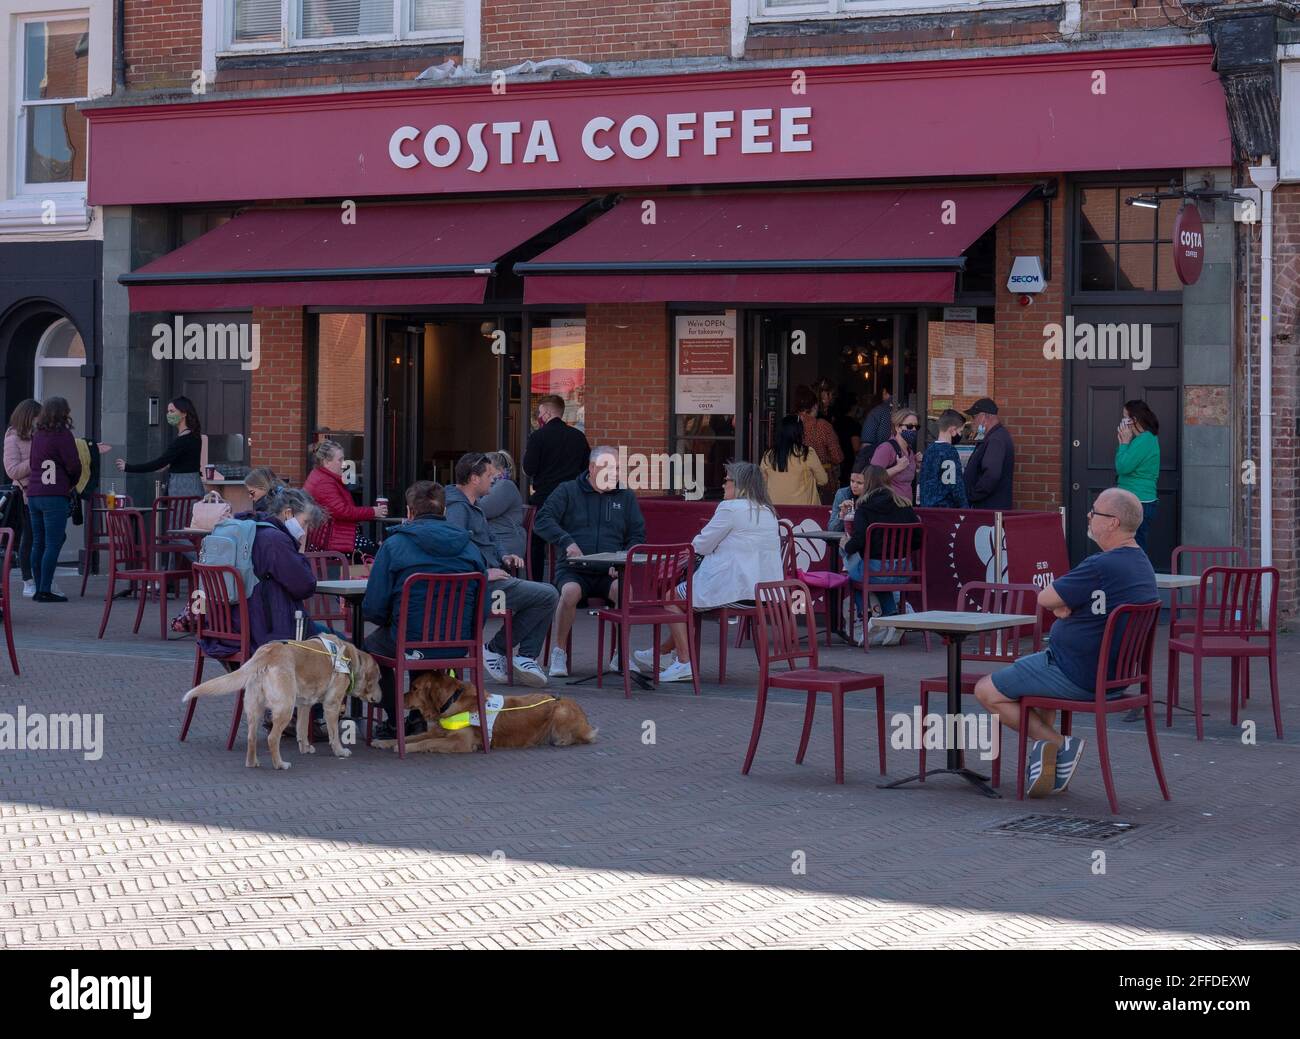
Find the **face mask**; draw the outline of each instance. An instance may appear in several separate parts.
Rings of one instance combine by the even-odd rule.
[[[981,439],[984,437],[986,430],[986,424],[980,423],[977,428],[977,439]]]
[[[911,448],[915,448],[917,440],[917,430],[909,429],[903,430],[903,438],[905,443]]]
[[[171,412],[166,415],[166,419],[169,425],[176,426],[180,424],[182,417],[181,413],[177,412]]]
[[[305,532],[295,517],[289,517],[284,523],[287,530],[295,539],[301,538]]]

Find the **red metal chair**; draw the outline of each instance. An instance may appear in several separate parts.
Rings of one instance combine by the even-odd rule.
[[[351,628],[351,612],[345,600],[338,596],[325,594],[314,594],[307,602],[307,611],[313,620],[323,624],[334,631],[334,621],[341,622],[345,635],[350,642],[353,638]],[[334,579],[348,579],[351,565],[344,553],[328,551],[310,551],[302,554],[308,561],[317,582]]]
[[[106,525],[101,518],[107,515],[107,495],[94,492],[91,499],[91,507],[86,528],[86,539],[81,596],[84,597],[93,562],[97,566],[99,553],[111,551],[111,545],[108,539]],[[132,500],[129,495],[117,494],[116,499],[120,507],[128,508],[132,507]]]
[[[489,751],[483,676],[483,605],[487,590],[486,577],[481,574],[437,574],[417,573],[408,577],[403,584],[399,608],[396,648],[392,658],[373,654],[377,662],[394,671],[396,694],[396,716],[392,720],[396,731],[399,758],[405,757],[405,679],[407,672],[456,669],[472,671],[479,698],[483,752]],[[416,630],[419,634],[413,638],[409,636],[410,602],[414,589],[424,585],[425,603]],[[369,704],[367,710],[367,744],[371,741],[377,704]],[[472,633],[469,638],[447,637],[462,632],[468,616]],[[429,652],[447,650],[460,654],[449,657],[430,658]],[[424,658],[408,660],[407,653],[421,652]]]
[[[1033,652],[1040,651],[1042,636],[1042,614],[1037,602],[1039,588],[1031,584],[968,582],[959,589],[956,612],[964,612],[968,605],[976,611],[987,613],[1032,614],[1036,618],[1034,624],[1018,628],[980,633],[965,640],[961,660],[981,664],[1010,664],[1023,654],[1025,641],[1030,638]],[[920,680],[920,696],[923,719],[929,714],[929,699],[932,692],[946,696],[948,685],[947,674]],[[963,665],[961,676],[961,695],[973,695],[976,682],[990,672],[986,670],[967,671]],[[998,730],[997,751],[992,764],[992,786],[999,787],[1002,743],[1001,721],[997,720]],[[920,741],[920,781],[924,782],[926,767],[926,748]]]
[[[1179,695],[1179,653],[1192,655],[1194,705],[1197,739],[1203,740],[1202,691],[1202,667],[1204,658],[1231,658],[1230,719],[1234,726],[1238,725],[1239,691],[1243,704],[1249,688],[1249,666],[1251,657],[1266,657],[1268,661],[1276,737],[1283,737],[1278,680],[1277,647],[1277,620],[1278,570],[1273,567],[1239,567],[1211,566],[1202,573],[1196,599],[1196,617],[1189,637],[1170,637],[1168,649],[1168,677],[1166,703],[1166,726],[1171,726]],[[1260,620],[1264,582],[1267,577],[1269,586],[1266,626]]]
[[[637,545],[628,550],[627,561],[620,583],[620,602],[617,607],[600,609],[598,613],[598,662],[597,687],[603,687],[605,631],[606,623],[618,635],[621,667],[627,699],[631,696],[630,666],[631,662],[630,636],[633,626],[654,626],[656,679],[658,674],[658,633],[661,626],[676,623],[685,624],[692,667],[692,681],[695,694],[699,695],[699,651],[695,638],[696,620],[692,601],[694,552],[688,543],[672,545]],[[676,587],[685,578],[685,599],[676,598]],[[668,606],[673,606],[683,612],[669,611]]]
[[[162,568],[164,555],[170,554],[179,557],[187,570],[189,563],[184,554],[194,554],[194,544],[187,540],[168,540],[166,531],[190,527],[194,504],[202,500],[200,496],[161,496],[154,500],[152,518],[154,537],[154,551],[158,558],[158,566]]]
[[[748,774],[759,743],[769,688],[792,689],[807,692],[803,731],[795,761],[802,764],[810,736],[817,696],[824,693],[831,695],[836,783],[844,783],[844,694],[872,688],[876,693],[877,731],[880,773],[885,774],[885,726],[884,679],[882,675],[857,672],[821,670],[818,665],[818,649],[815,617],[799,604],[811,601],[810,589],[802,582],[787,580],[756,584],[756,648],[760,671],[753,730],[741,774]],[[807,613],[807,646],[801,641],[799,619],[800,612]],[[791,670],[772,674],[772,663],[786,662]],[[807,658],[808,667],[796,668],[796,662]]]
[[[14,675],[20,675],[20,670],[16,654],[12,630],[12,601],[10,593],[10,578],[12,562],[13,547],[16,535],[12,528],[0,528],[0,547],[3,557],[3,574],[0,578],[0,611],[3,615],[3,621],[9,656]]]
[[[1112,813],[1119,811],[1110,765],[1106,719],[1108,715],[1136,708],[1144,710],[1150,754],[1158,783],[1165,800],[1170,800],[1157,745],[1152,697],[1151,664],[1161,602],[1157,600],[1151,603],[1122,605],[1110,612],[1104,632],[1098,660],[1094,702],[1043,697],[1020,698],[1017,799],[1023,801],[1028,740],[1026,734],[1029,710],[1034,708],[1062,712],[1061,733],[1069,736],[1073,713],[1091,713],[1095,715],[1098,749],[1104,783]],[[1117,639],[1119,644],[1113,679],[1106,676],[1112,645]],[[1124,689],[1132,685],[1139,685],[1139,693],[1124,693],[1114,699],[1107,699],[1107,692]]]
[[[797,529],[788,521],[782,521],[790,525],[791,549],[796,565],[794,578],[803,582],[814,595],[814,610],[820,609],[826,615],[826,647],[832,647],[832,635],[835,625],[832,621],[834,612],[831,605],[832,595],[841,596],[849,584],[848,574],[830,569],[832,554],[828,544],[822,558],[814,562],[811,570],[797,569],[797,544],[799,537]],[[842,598],[836,602],[842,607]],[[787,571],[787,578],[791,576]]]
[[[735,647],[739,648],[744,638],[752,632],[752,627],[757,615],[756,607],[730,605],[708,610],[695,610],[695,645],[702,648],[702,629],[704,620],[716,617],[719,625],[719,683],[725,683],[728,642],[732,638],[728,630],[732,618],[738,618],[738,626],[734,637]]]
[[[862,592],[864,605],[864,652],[870,652],[870,638],[866,636],[867,595],[871,592],[896,594],[898,606],[903,611],[907,595],[919,594],[921,611],[928,609],[925,555],[925,532],[922,524],[875,524],[869,525],[865,535],[864,568],[864,582],[850,581],[850,590]],[[870,581],[873,576],[903,578],[899,584],[881,584]],[[878,554],[871,550],[874,533],[879,531],[881,538],[881,549]],[[882,572],[873,572],[870,568],[870,559],[879,559],[882,565]],[[850,594],[850,622],[856,621],[856,603]],[[927,653],[930,648],[930,634],[927,630],[923,635]]]
[[[237,646],[235,653],[227,657],[211,657],[223,663],[228,662],[242,665],[251,657],[249,620],[246,595],[239,572],[235,568],[197,564],[192,569],[201,597],[202,608],[194,610],[198,623],[196,635],[196,650],[192,686],[200,684],[206,659],[210,656],[203,648],[202,640],[207,639],[230,643]],[[233,749],[242,715],[244,692],[241,688],[237,695],[226,750]],[[179,739],[185,742],[198,702],[196,697],[189,702]]]
[[[1200,576],[1211,566],[1236,567],[1248,565],[1246,550],[1239,546],[1178,546],[1173,551],[1171,559],[1171,573],[1178,574],[1183,573]],[[1199,588],[1193,589],[1174,589],[1171,594],[1170,627],[1170,638],[1176,638],[1194,631]],[[1213,591],[1217,595],[1221,587],[1216,585]],[[1217,607],[1218,603],[1213,601],[1209,606]]]
[[[151,568],[149,546],[146,536],[144,514],[138,510],[113,510],[107,514],[110,543],[110,569],[104,610],[98,635],[102,640],[114,599],[115,584],[119,580],[141,585],[138,597],[139,603],[132,633],[138,633],[151,585],[158,585],[160,616],[160,637],[167,640],[167,595],[172,582],[185,581],[192,591],[193,581],[190,569],[179,570]]]

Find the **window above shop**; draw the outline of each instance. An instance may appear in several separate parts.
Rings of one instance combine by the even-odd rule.
[[[226,53],[296,49],[330,49],[355,45],[440,42],[464,39],[469,9],[477,16],[478,0],[223,0],[219,50]]]
[[[1158,208],[1125,205],[1125,199],[1168,189],[1159,185],[1090,185],[1080,187],[1075,194],[1076,236],[1075,291],[1086,293],[1144,293],[1179,291],[1181,285],[1175,270],[1172,243],[1173,227],[1180,203],[1175,198],[1161,201]]]
[[[761,22],[845,18],[865,18],[880,14],[896,14],[1035,6],[1042,6],[1042,0],[738,0],[750,8],[749,15],[752,20]]]
[[[89,19],[84,16],[37,17],[21,22],[18,35],[18,98],[15,142],[17,195],[77,192],[85,194],[87,133],[85,116],[76,108],[78,102],[88,100],[89,40]]]

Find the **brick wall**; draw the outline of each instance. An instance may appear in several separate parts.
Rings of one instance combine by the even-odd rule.
[[[1285,617],[1300,613],[1300,587],[1297,583],[1300,529],[1300,439],[1296,436],[1297,396],[1300,391],[1300,330],[1297,326],[1297,309],[1300,305],[1300,185],[1284,184],[1274,192],[1273,213],[1274,220],[1272,386],[1273,428],[1271,450],[1273,501],[1273,564],[1280,570],[1279,611]],[[1238,299],[1240,358],[1245,358],[1245,337],[1249,337],[1252,364],[1248,374],[1251,397],[1251,439],[1246,445],[1243,394],[1237,436],[1245,446],[1241,459],[1260,463],[1259,433],[1259,351],[1260,225],[1247,232],[1252,234],[1251,307],[1248,316]],[[1253,562],[1259,562],[1260,484],[1253,491],[1248,542]]]
[[[1063,467],[1061,428],[1065,420],[1063,364],[1070,363],[1043,358],[1044,324],[1064,321],[1063,285],[1064,191],[1052,202],[1053,250],[1047,287],[1026,308],[1017,303],[1018,295],[1007,291],[1003,278],[1015,255],[1043,255],[1043,203],[1030,202],[998,224],[996,268],[1000,275],[996,301],[996,354],[993,381],[998,390],[999,413],[1016,444],[1014,507],[1021,509],[1055,510],[1062,505]]]
[[[303,313],[300,308],[253,308],[253,321],[260,329],[261,364],[252,374],[251,462],[253,466],[269,466],[278,474],[297,485],[305,479],[307,445],[311,439],[306,426],[307,413],[304,328]]]
[[[600,4],[584,0],[484,0],[482,19],[482,68],[490,69],[508,66],[522,60],[567,57],[592,62],[681,57],[723,56],[729,53],[731,0],[609,0]]]
[[[603,304],[587,306],[586,379],[586,434],[591,445],[626,446],[629,452],[661,453],[669,450],[667,437],[669,350],[667,313],[664,304]]]
[[[124,33],[128,88],[147,88],[165,86],[190,86],[193,71],[201,68],[202,33],[202,0],[125,0]]]

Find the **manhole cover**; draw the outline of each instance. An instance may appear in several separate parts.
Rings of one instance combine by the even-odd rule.
[[[1091,841],[1104,841],[1129,834],[1137,827],[1131,823],[1036,814],[1017,818],[993,827],[993,831],[1028,835]]]

